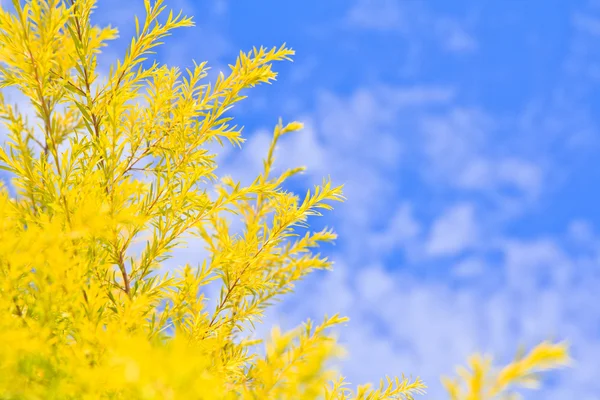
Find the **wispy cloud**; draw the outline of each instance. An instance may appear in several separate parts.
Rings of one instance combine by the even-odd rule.
[[[382,33],[390,33],[400,35],[411,41],[432,41],[447,52],[460,53],[466,53],[476,51],[478,47],[478,43],[475,37],[467,31],[472,23],[472,18],[458,17],[433,12],[427,4],[419,2],[401,2],[390,0],[379,0],[375,1],[359,0],[350,7],[346,15],[345,22],[348,27],[375,31]]]
[[[427,242],[426,247],[427,253],[432,256],[439,256],[459,254],[468,249],[475,244],[479,236],[474,207],[470,204],[459,204],[452,207],[443,214],[440,218],[436,220],[431,230],[430,236]]]

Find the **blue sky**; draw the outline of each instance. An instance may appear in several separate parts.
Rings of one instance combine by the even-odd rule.
[[[248,98],[232,111],[248,140],[242,151],[225,150],[220,157],[222,170],[247,183],[259,172],[276,119],[304,121],[306,130],[284,139],[278,150],[277,168],[305,165],[310,169],[289,187],[302,192],[329,174],[336,184],[345,183],[348,201],[314,224],[334,226],[339,235],[338,243],[323,250],[336,261],[334,272],[316,274],[297,287],[297,292],[270,312],[265,322],[291,328],[307,318],[340,312],[351,317],[350,323],[338,333],[350,352],[341,369],[353,384],[404,373],[421,376],[429,386],[427,398],[443,398],[439,374],[449,374],[474,351],[490,352],[506,363],[520,344],[530,347],[547,338],[570,340],[576,368],[549,374],[544,390],[525,394],[530,399],[600,399],[599,365],[600,353],[600,213],[596,212],[600,199],[600,116],[600,2],[596,0],[465,1],[407,0],[208,1],[165,1],[169,7],[194,16],[196,27],[176,31],[158,51],[157,59],[170,66],[191,67],[192,60],[208,62],[216,72],[234,61],[237,52],[261,45],[271,47],[285,42],[297,52],[293,63],[277,63],[278,82],[248,91]],[[143,17],[143,0],[102,0],[93,19],[100,25],[110,23],[119,27],[121,37],[104,52],[99,66],[106,72],[108,63],[121,56],[134,31],[133,14]],[[198,255],[193,244],[190,250],[178,252],[170,264],[181,264]]]

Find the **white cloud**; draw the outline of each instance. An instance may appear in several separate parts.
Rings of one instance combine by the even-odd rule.
[[[433,104],[446,104],[453,100],[455,96],[455,90],[449,87],[439,86],[441,87],[429,86],[411,86],[400,89],[388,86],[382,86],[379,89],[383,98],[387,99],[395,108],[400,109],[406,107],[411,107],[411,108],[427,106]]]
[[[424,151],[429,160],[434,165],[433,173],[444,174],[444,178],[454,176],[465,168],[465,162],[479,154],[484,147],[486,136],[489,132],[492,123],[489,117],[482,112],[474,109],[454,108],[443,114],[423,118],[419,121],[421,130],[424,135]]]
[[[356,278],[358,295],[369,304],[377,304],[382,301],[392,293],[394,289],[394,283],[388,273],[387,274],[379,264],[359,270]]]
[[[440,18],[436,24],[436,30],[443,47],[446,51],[460,53],[471,52],[477,50],[478,44],[475,38],[466,32],[465,27],[457,21],[449,18]]]
[[[530,160],[524,155],[516,156],[504,154],[499,148],[492,145],[492,135],[497,134],[499,123],[482,111],[474,109],[454,108],[436,115],[425,116],[419,120],[420,130],[424,136],[422,145],[426,168],[422,168],[423,173],[431,185],[447,185],[455,188],[483,194],[500,201],[498,205],[508,210],[512,201],[523,206],[537,199],[542,192],[546,173],[532,155]]]
[[[420,234],[422,229],[420,224],[413,214],[412,205],[408,203],[403,203],[396,208],[389,218],[386,227],[381,231],[373,231],[369,238],[369,245],[373,252],[380,255],[387,253],[395,249],[399,249],[413,243],[416,237]]]
[[[530,161],[508,157],[508,158],[491,159],[475,156],[469,161],[465,156],[465,163],[458,175],[456,181],[459,186],[470,189],[490,190],[501,189],[505,187],[516,189],[518,193],[522,194],[527,198],[536,198],[542,189],[543,173],[541,168]]]
[[[581,99],[582,95],[594,96],[596,84],[600,81],[600,60],[597,46],[598,38],[600,35],[600,8],[596,2],[591,0],[586,3],[584,1],[575,8],[570,17],[570,21],[573,28],[573,33],[570,37],[570,43],[568,56],[563,64],[569,74],[567,80],[563,81],[560,87],[561,90],[571,96],[576,95]],[[582,105],[579,102],[577,106]]]
[[[469,278],[474,277],[481,276],[485,270],[486,264],[484,260],[478,257],[471,257],[462,261],[455,265],[452,269],[455,276],[459,278]]]
[[[529,242],[521,240],[505,240],[502,246],[506,259],[507,284],[523,293],[551,285],[561,288],[565,287],[569,282],[570,272],[574,266],[567,256],[557,246],[551,239],[539,239],[534,241]]]
[[[587,14],[580,12],[575,12],[572,17],[572,22],[574,26],[578,29],[587,33],[594,36],[600,36],[600,18],[597,18],[592,15]]]
[[[432,228],[426,247],[428,254],[434,256],[444,256],[457,254],[473,246],[478,241],[478,228],[475,216],[475,210],[471,204],[460,204],[454,206],[445,212],[440,218],[436,220]]]
[[[228,0],[215,0],[213,6],[213,10],[214,14],[218,16],[222,16],[226,14],[229,8],[229,5]]]
[[[351,7],[347,15],[347,23],[353,26],[364,28],[382,30],[400,30],[408,24],[404,10],[397,1],[391,0],[379,0],[375,1],[359,0]]]
[[[522,191],[524,193],[535,195],[540,191],[542,183],[542,170],[536,165],[528,161],[511,158],[500,159],[497,174],[497,179],[501,182],[511,184]]]
[[[310,76],[312,74],[316,71],[316,69],[320,64],[316,56],[309,56],[306,58],[294,63],[294,69],[290,73],[288,79],[291,83],[300,84],[304,84]]]
[[[372,163],[379,164],[383,161],[390,161],[396,156],[399,150],[399,143],[392,143],[383,141],[388,135],[379,133],[381,127],[392,123],[395,119],[394,110],[390,107],[385,107],[381,98],[373,91],[365,89],[358,89],[349,99],[341,99],[329,93],[323,93],[319,101],[321,113],[320,123],[324,138],[331,146],[333,150],[348,152],[361,149],[360,158],[368,158]]]
[[[568,228],[568,238],[575,242],[577,244],[590,247],[595,247],[596,236],[593,227],[589,222],[584,220],[579,219],[571,222]]]
[[[412,42],[420,42],[425,39],[432,40],[445,50],[450,52],[461,53],[471,52],[477,49],[478,45],[476,38],[467,32],[467,22],[457,18],[433,13],[423,3],[415,2],[402,2],[391,0],[357,0],[350,8],[345,18],[345,24],[350,27],[385,32],[394,32],[402,35]]]

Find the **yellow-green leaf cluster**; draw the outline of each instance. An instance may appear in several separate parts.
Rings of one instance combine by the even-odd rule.
[[[469,359],[470,370],[463,367],[458,367],[457,372],[462,381],[445,377],[441,379],[452,400],[479,400],[499,398],[501,396],[514,399],[518,398],[518,393],[509,390],[514,386],[529,388],[539,388],[539,378],[536,373],[547,370],[569,365],[571,361],[568,353],[567,343],[558,343],[542,342],[525,355],[519,356],[513,362],[498,370],[492,369],[490,357],[475,355]]]

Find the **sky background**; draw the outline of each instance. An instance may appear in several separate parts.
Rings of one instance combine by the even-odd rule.
[[[530,348],[544,339],[570,340],[575,367],[547,374],[542,391],[524,393],[528,399],[600,399],[600,214],[596,211],[600,200],[600,115],[600,0],[513,0],[495,1],[457,0],[199,1],[165,1],[169,8],[194,16],[196,27],[177,30],[158,51],[157,60],[170,66],[192,67],[192,60],[209,62],[215,73],[233,63],[238,52],[255,46],[278,47],[284,42],[297,51],[293,62],[277,63],[278,81],[246,92],[249,97],[230,112],[242,126],[248,140],[241,151],[226,148],[219,157],[220,170],[247,184],[260,172],[276,119],[299,120],[307,125],[303,131],[283,138],[277,154],[277,169],[306,164],[308,171],[288,187],[301,193],[330,174],[335,184],[344,184],[347,201],[314,223],[314,227],[333,226],[340,237],[335,244],[322,250],[335,261],[335,271],[315,274],[299,285],[295,293],[267,314],[266,327],[277,324],[290,329],[305,320],[339,312],[352,320],[337,334],[350,352],[341,369],[353,384],[375,381],[387,374],[420,376],[429,387],[426,399],[445,399],[439,379],[477,350],[494,354],[499,364],[509,362],[520,344]],[[135,30],[133,15],[144,16],[143,0],[102,0],[93,18],[97,24],[118,26],[121,38],[106,48],[100,60],[101,71],[123,53]],[[197,243],[177,253],[168,265],[178,265],[202,256]]]

